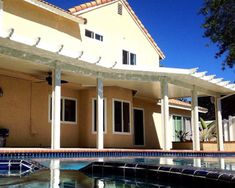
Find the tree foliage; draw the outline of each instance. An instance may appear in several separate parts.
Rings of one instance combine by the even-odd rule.
[[[200,10],[200,14],[204,15],[205,19],[204,24],[202,25],[205,30],[204,32],[204,36],[210,38],[212,42],[216,44],[217,45],[219,49],[217,53],[215,55],[216,59],[224,55],[225,59],[223,60],[222,67],[223,69],[227,66],[231,68],[235,65],[235,0],[204,0],[204,5],[202,9]]]

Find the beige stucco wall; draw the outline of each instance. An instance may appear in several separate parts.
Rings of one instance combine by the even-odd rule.
[[[87,19],[87,25],[81,25],[81,35],[85,53],[92,54],[98,57],[102,57],[100,64],[110,67],[116,62],[118,63],[116,66],[122,65],[122,51],[123,49],[136,54],[137,56],[137,66],[139,66],[153,70],[159,67],[159,56],[151,44],[131,16],[127,10],[123,5],[123,14],[119,15],[117,12],[117,8],[118,2],[108,4],[97,9],[80,14],[83,17]],[[85,29],[87,29],[104,36],[104,41],[102,42],[91,38],[85,37]],[[128,69],[128,65],[124,67]],[[107,54],[107,49],[109,50]]]
[[[50,146],[51,140],[51,128],[50,123],[48,117],[48,99],[51,92],[51,87],[44,83],[33,83],[30,81],[8,77],[6,76],[0,76],[0,85],[4,92],[4,96],[0,98],[0,126],[3,127],[9,128],[10,134],[7,140],[7,145],[10,146],[28,146],[26,147],[34,146],[38,147],[41,146],[45,147]],[[61,147],[78,147],[78,124],[74,125],[68,124],[61,124]],[[79,104],[79,95],[77,91],[62,87],[62,96],[77,98]]]
[[[106,121],[107,125],[106,126],[107,130],[105,135],[104,133],[104,146],[107,147],[116,147],[129,148],[133,147],[133,138],[132,134],[123,135],[121,134],[113,134],[113,108],[112,110],[113,99],[125,100],[126,101],[130,102],[132,105],[132,91],[130,90],[125,89],[117,87],[104,87],[104,97],[106,101],[106,111],[107,117]],[[96,147],[96,134],[92,133],[92,99],[97,97],[96,96],[96,89],[94,88],[90,88],[92,89],[82,90],[80,92],[81,108],[79,116],[82,117],[79,122],[80,124],[80,133],[79,138],[80,146],[83,147]],[[132,129],[132,119],[131,121],[131,131]],[[131,120],[132,118],[132,112],[131,114]]]
[[[16,78],[0,75],[0,86],[4,92],[4,96],[0,98],[0,126],[5,127],[10,129],[10,135],[7,139],[7,146],[28,147],[49,147],[51,142],[51,127],[48,115],[49,97],[52,87],[43,82],[37,83],[24,79]],[[132,90],[111,86],[109,87],[104,87],[104,95],[106,102],[106,132],[104,136],[104,147],[109,148],[161,148],[162,137],[161,116],[160,106],[157,106],[155,101],[137,98],[133,97]],[[78,103],[77,120],[78,120],[77,124],[61,124],[61,147],[96,147],[96,134],[92,132],[92,99],[96,97],[96,88],[93,87],[81,90],[77,90],[66,87],[66,85],[62,85],[62,96],[67,97],[76,98]],[[131,134],[123,134],[113,133],[113,100],[116,99],[130,102],[131,115],[130,120],[130,124]],[[137,108],[143,108],[144,113],[145,146],[134,146],[133,115],[132,107]],[[190,112],[182,110],[170,109],[170,113],[185,115],[190,115]]]
[[[161,142],[161,119],[159,118],[160,112],[160,106],[157,106],[155,102],[151,100],[152,101],[134,98],[133,103],[133,107],[136,108],[140,108],[144,109],[144,121],[145,139],[145,147],[150,148],[160,148]]]

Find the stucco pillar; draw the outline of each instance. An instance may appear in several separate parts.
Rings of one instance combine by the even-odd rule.
[[[59,149],[60,147],[60,122],[61,100],[61,71],[59,67],[56,67],[54,71],[52,73],[52,94],[52,133],[51,148],[54,149]]]
[[[103,127],[103,115],[104,111],[103,106],[103,80],[101,78],[97,78],[97,149],[102,149],[104,148],[104,144]]]
[[[217,141],[218,151],[222,151],[224,150],[223,139],[223,135],[222,120],[222,116],[221,101],[219,97],[217,97],[215,101],[216,101],[215,104],[215,109],[216,121],[217,137]]]
[[[191,119],[192,123],[192,134],[193,146],[193,150],[196,151],[200,151],[200,144],[199,127],[199,123],[198,106],[198,98],[196,89],[194,88],[192,91],[192,100],[191,107],[192,105],[191,113],[192,121]]]
[[[166,79],[163,79],[161,82],[161,106],[162,122],[163,140],[163,148],[161,148],[165,150],[169,150],[171,149],[170,146],[171,137],[169,123],[169,107],[168,90],[168,83]]]

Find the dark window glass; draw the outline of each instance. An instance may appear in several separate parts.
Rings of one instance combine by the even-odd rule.
[[[93,117],[94,123],[93,121],[94,129],[93,129],[95,133],[97,130],[97,100],[95,100],[93,101],[94,105],[94,109],[92,110],[94,110],[93,115],[94,113],[94,119]],[[105,133],[105,100],[103,100],[103,111],[104,109],[103,114],[103,130]]]
[[[130,110],[129,103],[123,102],[123,132],[130,132],[130,125],[129,127],[130,123],[130,112],[129,114]]]
[[[97,100],[92,101],[94,102],[94,108],[93,111],[94,109],[93,115],[94,113],[94,123],[93,121],[94,129],[93,129],[96,133],[97,129]]]
[[[124,50],[123,51],[123,64],[127,64],[125,65],[129,64],[129,52]]]
[[[85,36],[86,36],[90,38],[94,38],[94,32],[91,31],[86,29],[85,32]]]
[[[115,128],[115,132],[122,132],[122,113],[121,115],[122,106],[121,108],[122,103],[118,101],[114,101],[114,116]]]
[[[130,64],[132,65],[136,65],[136,54],[131,53],[130,56]]]
[[[121,15],[122,15],[122,4],[119,3],[118,6],[118,14]]]
[[[62,98],[60,102],[61,105],[60,108],[61,106],[60,111],[60,120],[63,121],[63,100]]]
[[[50,97],[50,109],[49,107],[50,115],[50,120],[52,120],[52,97]]]
[[[103,41],[103,36],[98,34],[95,34],[95,39],[101,41]]]
[[[75,122],[76,122],[76,101],[74,100],[64,99],[64,106],[65,104],[64,111],[65,109],[64,117],[64,121]]]

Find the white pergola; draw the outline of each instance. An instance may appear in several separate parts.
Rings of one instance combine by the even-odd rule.
[[[81,85],[96,85],[97,89],[97,124],[98,128],[97,135],[97,149],[104,149],[103,126],[103,86],[118,86],[137,91],[136,95],[143,97],[161,100],[162,126],[164,131],[163,150],[170,150],[170,144],[171,140],[169,120],[169,98],[192,97],[192,106],[193,150],[198,151],[200,150],[198,115],[198,96],[213,96],[216,100],[216,116],[218,139],[218,150],[223,152],[223,138],[222,127],[221,104],[221,95],[229,95],[235,92],[235,84],[230,84],[229,80],[224,82],[222,78],[217,78],[213,75],[206,75],[206,72],[197,72],[197,69],[158,68],[155,70],[149,70],[144,67],[126,66],[118,66],[115,62],[109,67],[100,66],[98,62],[102,61],[102,57],[92,57],[92,54],[86,58],[83,51],[80,51],[72,53],[63,51],[63,46],[53,50],[44,49],[39,47],[40,40],[28,42],[14,40],[14,31],[13,29],[0,35],[0,68],[20,71],[32,74],[35,68],[44,71],[52,71],[53,80],[52,87],[52,120],[51,149],[60,149],[60,110],[61,88],[61,76],[65,78]],[[96,60],[91,62],[91,59]]]

